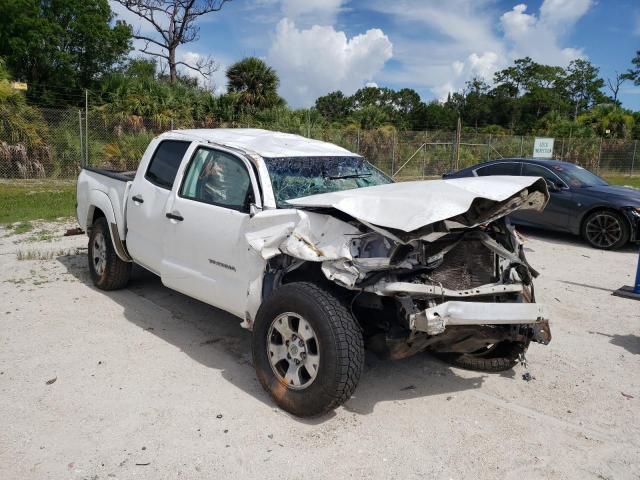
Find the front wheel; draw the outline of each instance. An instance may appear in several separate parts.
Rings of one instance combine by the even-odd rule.
[[[582,235],[592,247],[603,249],[617,249],[622,247],[629,241],[630,235],[629,226],[626,220],[618,213],[614,211],[604,210],[591,213],[585,220],[582,229]]]
[[[254,325],[252,344],[253,359],[259,381],[280,407],[296,416],[305,417],[320,415],[338,407],[349,399],[356,387],[362,372],[364,361],[364,348],[362,334],[352,314],[337,298],[313,284],[300,282],[283,285],[266,299],[259,309]]]

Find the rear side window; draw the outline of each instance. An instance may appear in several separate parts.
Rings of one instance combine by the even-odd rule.
[[[519,176],[520,174],[521,164],[513,162],[501,162],[476,169],[476,175],[481,176],[504,175]]]
[[[153,155],[146,173],[145,178],[154,184],[162,188],[171,189],[179,167],[187,149],[191,142],[169,140],[165,140],[158,145]]]

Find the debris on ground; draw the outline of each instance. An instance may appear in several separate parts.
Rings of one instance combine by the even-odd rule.
[[[222,414],[218,414],[217,413],[216,418],[219,419],[223,418],[223,415]]]
[[[81,235],[85,233],[80,227],[76,227],[76,228],[67,229],[63,236],[70,236]]]
[[[401,388],[401,391],[415,390],[416,389],[415,385],[411,385]]]
[[[531,375],[531,373],[529,372],[524,372],[526,373],[522,374],[522,379],[525,381],[529,382],[533,380],[535,380],[535,376]]]
[[[56,382],[57,378],[58,377],[55,377],[46,381],[46,385],[50,385]]]
[[[626,398],[629,399],[633,399],[634,397],[633,395],[627,394],[623,392],[620,393]]]

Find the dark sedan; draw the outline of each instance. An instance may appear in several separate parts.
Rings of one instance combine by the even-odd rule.
[[[519,211],[511,215],[511,219],[516,224],[572,233],[583,237],[594,247],[602,249],[617,249],[630,242],[640,242],[640,190],[610,185],[600,177],[577,165],[561,161],[519,158],[512,158],[487,162],[443,175],[444,179],[477,176],[504,175],[543,177],[547,182],[550,193],[549,203],[543,212]]]

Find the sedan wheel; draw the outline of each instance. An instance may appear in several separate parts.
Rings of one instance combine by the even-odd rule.
[[[583,236],[592,246],[602,249],[615,249],[622,246],[628,241],[629,237],[628,226],[622,217],[615,212],[607,211],[601,211],[592,213],[586,220],[583,227]]]

